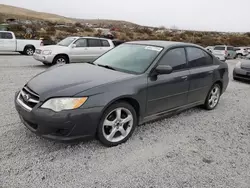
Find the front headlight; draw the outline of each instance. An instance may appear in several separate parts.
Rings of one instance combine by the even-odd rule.
[[[87,98],[88,97],[83,97],[79,98],[54,98],[50,99],[44,103],[41,107],[42,108],[50,109],[56,112],[59,112],[63,110],[70,110],[79,108],[82,105],[86,102]]]
[[[236,65],[235,67],[237,68],[241,68],[241,62],[239,61]]]
[[[44,55],[51,55],[52,51],[50,50],[45,50],[41,53]]]

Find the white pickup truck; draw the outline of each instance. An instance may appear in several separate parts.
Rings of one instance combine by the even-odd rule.
[[[18,52],[24,55],[30,55],[30,56],[34,54],[35,50],[41,46],[43,46],[43,44],[42,40],[32,40],[20,39],[16,39],[15,35],[13,32],[7,31],[0,31],[0,52]]]

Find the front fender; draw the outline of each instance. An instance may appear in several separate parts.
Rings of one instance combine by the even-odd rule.
[[[138,103],[140,107],[140,114],[143,116],[145,113],[147,97],[147,78],[145,77],[138,77],[140,78],[118,82],[120,83],[113,83],[106,85],[97,87],[77,94],[76,96],[86,96],[89,98],[88,99],[84,105],[82,106],[83,108],[102,107],[105,109],[116,101],[124,99],[132,99],[138,102]]]

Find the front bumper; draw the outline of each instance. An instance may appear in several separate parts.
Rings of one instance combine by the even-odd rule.
[[[234,68],[233,75],[233,76],[235,79],[239,79],[243,80],[250,81],[250,69],[249,71],[242,69],[238,68]]]
[[[41,62],[50,63],[52,64],[54,59],[55,55],[51,54],[52,55],[45,55],[34,53],[33,56],[34,59]]]
[[[61,141],[72,141],[85,139],[92,138],[96,135],[97,126],[98,126],[101,115],[103,108],[99,107],[84,109],[79,108],[79,109],[58,112],[58,113],[48,109],[42,109],[38,107],[42,104],[39,104],[29,111],[25,108],[17,101],[17,97],[18,93],[16,93],[15,98],[15,106],[18,113],[22,122],[29,130],[42,137],[54,140]]]
[[[219,55],[215,55],[215,57],[219,59],[221,61],[226,61],[226,60],[225,56]]]

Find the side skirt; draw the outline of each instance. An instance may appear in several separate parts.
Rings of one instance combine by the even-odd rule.
[[[144,117],[139,123],[139,125],[147,123],[153,121],[168,117],[181,112],[188,109],[204,104],[204,101],[200,101],[193,103],[179,107],[175,108],[162,112],[148,116]]]

